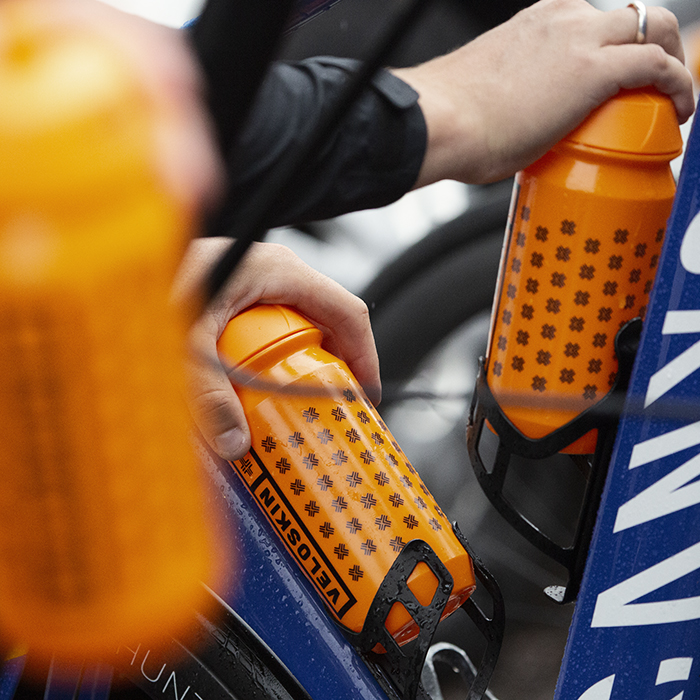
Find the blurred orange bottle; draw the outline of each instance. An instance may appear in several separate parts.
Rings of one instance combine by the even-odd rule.
[[[189,423],[182,397],[185,320],[169,301],[169,289],[191,225],[188,214],[159,180],[156,168],[154,105],[145,97],[122,58],[103,42],[62,29],[38,28],[19,2],[1,5],[0,100],[0,459],[0,633],[27,644],[35,654],[97,657],[125,643],[150,642],[180,627],[209,572],[209,534],[204,525],[199,474],[188,440]]]
[[[475,582],[471,559],[452,531],[451,525],[365,395],[345,363],[321,348],[322,332],[288,306],[260,305],[248,309],[230,321],[218,344],[222,359],[241,370],[243,383],[233,382],[243,404],[252,434],[252,451],[233,466],[337,621],[353,632],[360,632],[378,588],[403,547],[410,541],[418,538],[428,543],[454,578],[454,586],[442,617],[456,610],[474,590]],[[430,604],[439,582],[425,562],[419,562],[408,578],[408,586],[422,605]],[[395,603],[386,621],[387,629],[401,645],[413,638],[419,630],[402,604]]]
[[[682,153],[682,141],[672,101],[652,89],[623,91],[602,106],[541,159],[517,175],[493,312],[487,363],[487,381],[501,409],[525,436],[540,439],[573,419],[608,392],[618,370],[613,341],[621,325],[635,317],[644,315],[676,189],[669,162]],[[594,452],[597,434],[594,429],[563,451],[585,454]]]

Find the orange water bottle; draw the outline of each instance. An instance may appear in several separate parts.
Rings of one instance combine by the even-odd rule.
[[[37,29],[20,3],[0,4],[3,37],[0,53],[0,319],[0,634],[28,645],[35,654],[90,657],[113,652],[120,643],[146,643],[174,631],[199,596],[200,582],[209,572],[209,538],[203,519],[199,473],[188,439],[189,424],[182,398],[185,320],[169,302],[169,288],[191,224],[188,215],[158,179],[154,151],[155,105],[144,96],[121,56],[101,41],[63,29]]]
[[[613,342],[620,327],[636,316],[644,316],[675,191],[669,162],[681,153],[682,142],[674,108],[670,99],[651,89],[621,91],[536,163],[517,174],[494,306],[486,367],[488,384],[502,411],[527,438],[541,438],[569,422],[604,396],[613,383],[618,369]],[[592,430],[567,447],[566,452],[582,454],[594,453],[597,430]]]
[[[252,448],[247,456],[232,465],[339,624],[356,634],[362,630],[376,592],[401,551],[414,539],[427,543],[452,576],[454,583],[442,616],[450,614],[466,600],[476,585],[471,559],[455,535],[450,524],[345,364],[321,348],[322,332],[289,307],[262,304],[248,309],[230,321],[218,344],[223,360],[239,369],[239,380],[233,381],[246,413],[252,436]],[[421,561],[409,573],[408,586],[422,606],[430,605],[439,582],[428,565]],[[409,641],[419,632],[414,620],[400,603],[395,603],[386,620],[385,627],[399,644]]]

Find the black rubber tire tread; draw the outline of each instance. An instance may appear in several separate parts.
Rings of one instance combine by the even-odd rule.
[[[385,305],[391,302],[393,297],[400,294],[413,284],[415,278],[421,275],[424,270],[431,267],[467,244],[492,234],[495,230],[500,230],[502,236],[505,229],[512,189],[512,181],[508,180],[489,187],[484,193],[484,201],[470,208],[454,219],[436,228],[385,266],[370,284],[359,295],[367,304],[371,312],[382,313]]]
[[[399,294],[394,294],[390,300],[374,311],[372,321],[380,362],[383,381],[389,391],[411,377],[420,363],[433,348],[452,331],[481,311],[490,310],[492,305],[503,239],[504,231],[500,228],[449,253],[406,281]]]

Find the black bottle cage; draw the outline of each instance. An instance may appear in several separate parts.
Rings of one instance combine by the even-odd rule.
[[[375,595],[362,631],[354,634],[341,627],[390,700],[412,700],[428,698],[420,683],[425,658],[453,586],[452,576],[429,545],[421,540],[412,540],[399,554]],[[176,669],[179,679],[208,700],[232,700],[237,697],[258,697],[273,700],[311,700],[310,696],[270,647],[219,597],[209,590],[208,610],[195,612],[195,632],[186,639],[173,640],[170,648],[160,652],[170,668]],[[484,695],[500,652],[505,622],[503,599],[496,582],[473,551],[455,524],[452,529],[472,559],[477,579],[491,598],[492,614],[488,617],[470,597],[461,607],[472,620],[486,640],[486,647],[466,700],[480,700]],[[402,603],[419,627],[418,638],[401,647],[394,641],[383,623],[395,602]],[[138,651],[131,648],[106,661],[114,663],[119,674],[143,691],[144,696],[157,700],[162,697],[162,689],[144,677],[139,664],[127,663]],[[428,565],[439,582],[431,603],[423,607],[406,584],[408,578],[419,561]],[[35,696],[37,700],[44,696],[42,683]],[[380,643],[387,653],[377,653],[373,650]]]
[[[422,670],[434,635],[453,587],[452,576],[428,544],[418,539],[409,542],[400,553],[376,593],[361,633],[354,634],[346,631],[346,635],[360,653],[389,697],[410,700],[427,696],[420,684]],[[455,523],[453,527],[455,534],[472,559],[476,577],[490,597],[492,609],[490,617],[469,597],[461,607],[472,620],[486,640],[486,647],[479,667],[468,691],[467,700],[480,700],[484,695],[499,655],[503,637],[505,621],[503,598],[496,582],[473,551]],[[394,603],[402,603],[419,628],[419,634],[414,640],[402,646],[398,645],[386,628],[385,621]],[[438,579],[438,585],[431,602],[424,606],[416,598],[408,586],[407,580],[418,562],[424,562]],[[376,653],[376,646],[380,644],[386,653]]]
[[[573,420],[540,439],[529,439],[513,425],[500,408],[488,385],[482,358],[472,403],[467,431],[467,446],[473,469],[482,489],[496,509],[512,527],[543,553],[566,568],[568,575],[567,586],[551,586],[546,591],[556,602],[565,603],[575,601],[578,593],[615,438],[620,411],[624,402],[641,331],[641,320],[637,318],[627,322],[615,336],[615,349],[618,359],[618,373],[612,388],[599,402],[584,411]],[[569,546],[562,546],[556,543],[511,504],[504,494],[503,489],[511,459],[515,455],[531,459],[543,459],[553,456],[593,429],[598,429],[597,442],[573,540]],[[492,462],[487,468],[479,449],[481,437],[487,421],[497,437],[498,445]]]

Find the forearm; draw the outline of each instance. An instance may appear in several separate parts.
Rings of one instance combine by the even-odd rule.
[[[691,74],[683,67],[683,53],[675,17],[661,8],[649,8],[647,41],[644,45],[633,43],[636,31],[636,13],[631,7],[603,13],[582,0],[543,0],[452,53],[413,68],[398,70],[394,73],[416,89],[427,125],[428,145],[417,186],[446,178],[477,184],[508,177],[543,155],[548,149],[576,127],[593,109],[622,89],[652,85],[671,97],[681,122],[687,120],[694,110]]]
[[[489,179],[482,174],[487,154],[486,142],[474,106],[476,100],[464,95],[458,100],[453,93],[457,90],[463,90],[463,86],[450,85],[444,75],[452,71],[446,65],[455,57],[451,54],[417,67],[392,70],[392,72],[414,88],[419,94],[419,103],[425,119],[427,135],[425,154],[414,189],[444,179],[452,179],[470,183],[482,182]]]
[[[326,218],[355,210],[382,206],[397,199],[412,187],[418,176],[425,148],[425,123],[417,103],[417,95],[409,86],[383,71],[375,79],[334,131],[327,143],[310,157],[294,178],[293,189],[286,189],[270,208],[267,225],[272,226]],[[342,93],[343,88],[355,73],[356,65],[351,61],[323,57],[297,63],[280,63],[272,67],[263,85],[239,145],[236,159],[229,163],[230,183],[229,204],[233,209],[252,195],[295,146],[312,136]]]

